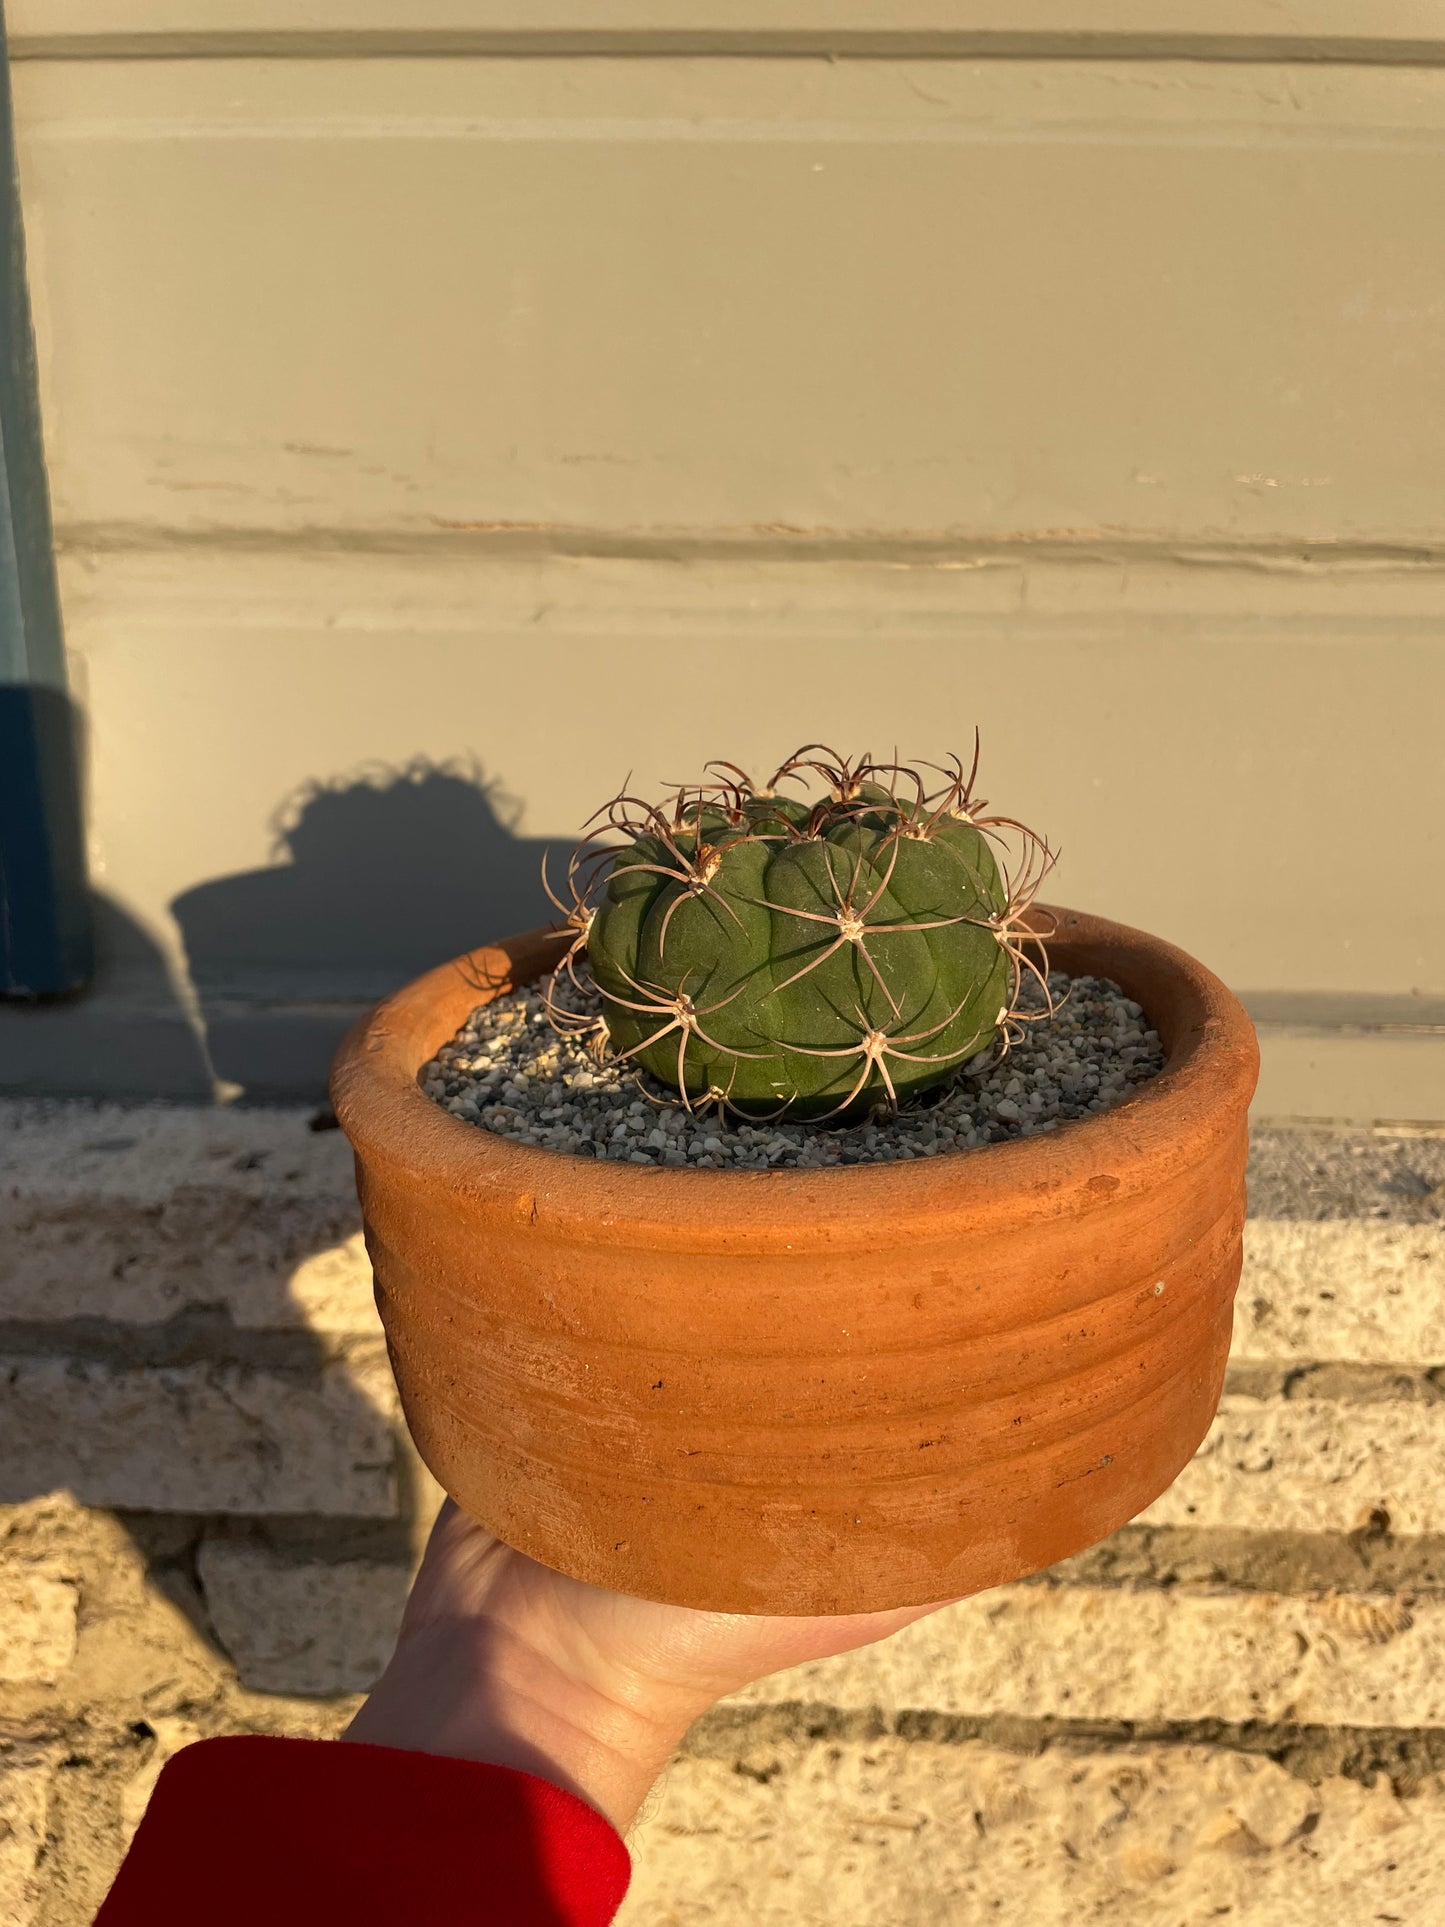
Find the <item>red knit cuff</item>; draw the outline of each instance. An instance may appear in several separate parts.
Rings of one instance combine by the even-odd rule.
[[[626,1892],[630,1858],[615,1829],[583,1800],[537,1777],[508,1768],[371,1745],[240,1735],[199,1742],[169,1760],[95,1927],[352,1927],[607,1927]]]

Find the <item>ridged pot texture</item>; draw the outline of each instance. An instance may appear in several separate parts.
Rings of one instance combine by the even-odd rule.
[[[1056,910],[1055,968],[1110,976],[1142,1005],[1166,1044],[1166,1069],[1113,1111],[1038,1137],[924,1160],[800,1171],[711,1171],[602,1162],[515,1143],[451,1116],[422,1093],[417,1074],[476,1004],[551,967],[567,938],[536,930],[439,967],[381,1004],[342,1045],[332,1079],[336,1111],[353,1145],[378,1301],[408,1424],[424,1460],[457,1502],[505,1541],[555,1568],[605,1587],[696,1607],[756,1613],[849,1613],[954,1598],[1030,1573],[1096,1542],[1147,1506],[1176,1477],[1205,1435],[1221,1390],[1241,1259],[1247,1108],[1257,1076],[1257,1045],[1244,1009],[1214,976],[1174,946],[1102,918]]]

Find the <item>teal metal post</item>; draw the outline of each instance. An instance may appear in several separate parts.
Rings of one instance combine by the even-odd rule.
[[[75,991],[87,983],[92,969],[91,915],[86,873],[76,713],[68,694],[40,422],[3,19],[0,13],[0,997],[39,997]]]

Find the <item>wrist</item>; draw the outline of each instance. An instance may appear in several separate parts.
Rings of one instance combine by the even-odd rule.
[[[430,1623],[404,1635],[386,1671],[342,1738],[469,1759],[531,1772],[585,1799],[621,1833],[631,1825],[647,1794],[705,1701],[596,1663],[581,1667],[503,1624],[469,1619]]]

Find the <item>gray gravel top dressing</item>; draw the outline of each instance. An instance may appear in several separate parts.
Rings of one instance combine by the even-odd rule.
[[[926,1157],[1032,1135],[1111,1109],[1163,1067],[1163,1046],[1138,1005],[1109,980],[1053,974],[1049,982],[1058,1007],[1054,1015],[1024,1025],[1024,1037],[1001,1058],[995,1046],[966,1063],[951,1083],[891,1117],[835,1128],[820,1124],[721,1120],[714,1109],[694,1117],[650,1077],[640,1081],[630,1065],[594,1062],[582,1036],[558,1036],[535,989],[513,992],[480,1007],[420,1075],[424,1091],[455,1116],[517,1141],[582,1156],[649,1165],[719,1169],[810,1168]],[[557,1004],[586,1017],[601,1008],[569,987]]]

